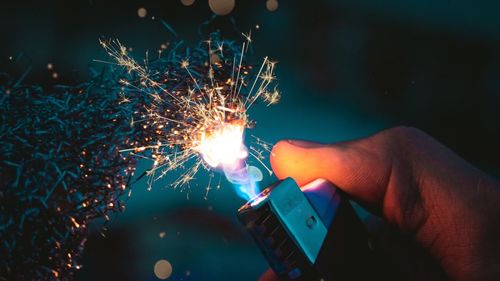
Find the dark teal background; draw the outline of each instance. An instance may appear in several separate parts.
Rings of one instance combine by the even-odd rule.
[[[220,17],[207,27],[202,27],[202,34],[219,27],[227,38],[242,39],[234,27],[245,32],[257,24],[261,27],[252,33],[254,38],[252,61],[259,62],[265,54],[278,61],[277,75],[283,96],[279,105],[268,107],[260,105],[252,109],[251,116],[257,123],[256,128],[248,132],[272,143],[284,138],[298,138],[326,142],[343,141],[368,135],[385,128],[397,125],[411,125],[423,129],[479,167],[496,176],[500,174],[499,154],[500,132],[500,4],[492,1],[396,0],[368,1],[280,1],[277,12],[267,12],[264,1],[238,0],[232,16],[235,24],[227,17]],[[240,227],[235,218],[236,209],[244,204],[224,181],[220,190],[211,191],[207,200],[203,199],[207,178],[201,175],[193,183],[191,193],[174,191],[167,186],[173,176],[157,183],[149,193],[144,180],[135,184],[125,212],[116,216],[105,237],[98,235],[99,223],[94,226],[83,261],[83,268],[77,276],[77,280],[155,280],[152,267],[158,259],[167,259],[173,264],[173,274],[169,280],[255,280],[266,267],[265,261],[253,243]],[[31,67],[26,82],[49,86],[58,83],[73,84],[88,78],[89,68],[102,68],[92,59],[108,59],[98,44],[99,36],[117,38],[132,48],[139,59],[148,48],[153,55],[162,43],[174,40],[174,36],[161,25],[158,19],[167,21],[188,44],[199,40],[198,29],[212,15],[206,1],[197,0],[193,6],[186,7],[176,0],[146,1],[94,1],[3,1],[0,5],[0,57],[1,69],[18,76]],[[53,79],[46,67],[51,62],[60,77]],[[138,18],[138,7],[146,7],[148,14],[147,18]],[[263,184],[271,183],[274,179],[267,175]],[[150,163],[140,163],[139,170],[147,168]],[[163,239],[158,236],[161,232],[167,233]]]

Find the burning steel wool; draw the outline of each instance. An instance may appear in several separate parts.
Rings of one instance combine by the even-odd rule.
[[[208,40],[202,42],[193,49],[186,48],[184,52],[179,52],[176,44],[165,56],[160,49],[157,58],[150,60],[147,55],[143,63],[138,63],[129,53],[126,47],[117,40],[99,41],[103,47],[114,60],[113,64],[125,68],[128,75],[120,80],[124,104],[144,95],[152,98],[151,102],[144,104],[136,112],[136,118],[132,122],[145,130],[149,129],[155,131],[145,139],[146,145],[136,142],[120,151],[151,159],[154,163],[148,172],[150,189],[155,180],[161,178],[170,171],[185,168],[181,176],[171,184],[174,188],[189,188],[190,181],[203,169],[213,174],[214,170],[222,171],[230,182],[234,184],[239,195],[248,200],[259,192],[256,182],[263,178],[259,169],[246,163],[247,157],[251,156],[271,173],[262,160],[264,151],[270,151],[270,145],[257,138],[248,150],[244,143],[244,131],[255,124],[249,119],[248,110],[260,100],[269,105],[277,103],[281,96],[275,85],[276,78],[274,72],[276,63],[265,57],[260,67],[256,68],[246,62],[245,55],[252,40],[251,33],[243,34],[246,40],[241,46],[233,41],[221,40],[218,33],[212,33]]]
[[[104,218],[103,232],[113,212],[124,210],[124,203],[120,198],[127,192],[136,164],[136,159],[122,155],[117,148],[132,140],[145,138],[144,132],[133,130],[128,121],[132,109],[116,102],[119,97],[118,92],[114,90],[116,82],[102,72],[83,84],[72,86],[58,85],[48,89],[37,86],[22,86],[22,79],[12,79],[4,73],[0,73],[0,156],[0,257],[0,280],[71,280],[76,270],[81,268],[80,257],[87,239],[89,222],[97,218]]]
[[[0,161],[0,256],[0,279],[13,280],[70,280],[81,266],[80,259],[88,234],[88,226],[95,218],[104,218],[107,223],[112,212],[124,210],[123,195],[130,192],[137,160],[144,157],[154,162],[150,170],[137,178],[147,175],[150,189],[155,180],[176,169],[186,169],[171,186],[189,189],[189,183],[202,170],[207,170],[212,175],[221,170],[234,185],[239,195],[246,199],[254,196],[258,190],[257,183],[262,176],[259,169],[248,164],[250,156],[263,165],[264,154],[271,146],[258,138],[248,148],[244,143],[244,131],[254,125],[248,116],[248,110],[259,101],[270,105],[278,102],[280,96],[275,86],[275,63],[266,58],[256,70],[247,63],[245,57],[251,38],[249,33],[241,45],[229,40],[221,40],[216,32],[193,48],[183,47],[181,42],[162,48],[156,58],[139,63],[132,58],[125,47],[118,41],[101,41],[102,46],[115,60],[110,67],[103,67],[102,71],[91,70],[92,79],[74,86],[59,85],[46,88],[22,84],[28,71],[17,80],[0,72],[0,152],[3,157]]]

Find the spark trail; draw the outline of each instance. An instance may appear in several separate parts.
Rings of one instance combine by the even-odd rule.
[[[268,106],[278,102],[281,94],[277,89],[275,71],[276,63],[265,57],[259,67],[255,68],[247,62],[245,55],[252,40],[250,34],[243,34],[245,40],[241,45],[233,41],[221,40],[219,33],[212,33],[208,40],[202,41],[193,49],[187,48],[179,52],[179,43],[168,50],[159,50],[158,58],[140,63],[134,59],[125,46],[118,40],[100,40],[101,45],[113,60],[111,63],[125,69],[125,75],[119,81],[121,85],[121,103],[126,103],[136,100],[141,100],[137,105],[131,125],[150,132],[144,140],[137,140],[119,151],[150,159],[153,164],[147,172],[148,178],[148,189],[152,188],[153,182],[161,178],[171,171],[181,169],[183,174],[170,184],[175,188],[189,188],[189,184],[202,169],[213,175],[214,170],[222,170],[228,179],[250,197],[255,191],[255,182],[259,178],[256,168],[247,164],[248,156],[252,156],[256,160],[271,174],[270,170],[263,162],[265,152],[270,152],[270,145],[257,137],[248,150],[244,143],[244,131],[255,126],[248,114],[250,108],[260,100]]]

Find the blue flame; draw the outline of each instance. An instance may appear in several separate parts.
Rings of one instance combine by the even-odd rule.
[[[232,183],[236,192],[238,196],[247,201],[256,197],[260,192],[260,190],[258,182],[262,180],[263,176],[261,171],[257,167],[253,166],[249,166],[242,164],[238,168],[228,169],[224,169],[224,173],[228,181]]]

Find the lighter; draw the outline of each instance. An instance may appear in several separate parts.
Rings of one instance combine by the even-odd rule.
[[[264,190],[256,197],[249,201],[238,210],[238,218],[256,242],[271,267],[281,280],[361,280],[372,279],[376,274],[377,266],[370,245],[369,236],[345,194],[326,180],[318,179],[300,188],[293,179],[287,178],[272,185]]]

